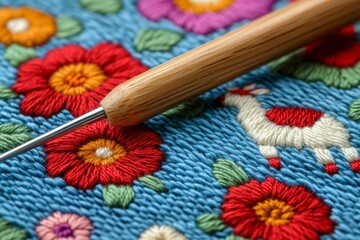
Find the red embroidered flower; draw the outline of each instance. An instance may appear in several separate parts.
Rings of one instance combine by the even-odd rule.
[[[87,50],[77,45],[70,45],[60,48],[51,50],[43,59],[37,58],[24,63],[19,69],[17,82],[13,87],[14,91],[25,96],[24,100],[21,102],[20,109],[23,114],[34,116],[42,116],[47,118],[59,112],[63,109],[67,109],[75,116],[79,116],[98,107],[101,99],[117,85],[145,71],[147,68],[129,54],[125,49],[118,45],[109,43],[101,43],[89,50]]]
[[[314,194],[301,186],[297,186],[291,187],[272,178],[267,178],[264,182],[260,182],[253,180],[245,184],[234,187],[230,187],[228,193],[224,198],[225,202],[222,206],[223,214],[220,216],[227,225],[233,227],[235,234],[253,239],[319,239],[319,235],[332,233],[334,229],[334,223],[330,218],[331,209],[320,199]]]
[[[159,150],[159,146],[162,142],[160,137],[154,132],[148,128],[141,125],[132,127],[124,128],[109,126],[106,121],[101,121],[68,134],[45,145],[46,159],[46,167],[48,175],[52,177],[61,176],[68,184],[80,189],[92,189],[96,184],[109,185],[107,184],[124,185],[130,185],[135,180],[144,175],[151,174],[159,169],[164,158],[163,152]]]
[[[304,55],[306,59],[324,64],[328,66],[343,68],[352,67],[360,61],[360,43],[357,42],[355,29],[353,25],[349,25],[351,26],[346,27],[339,31],[329,35],[328,36],[313,43],[305,47]]]

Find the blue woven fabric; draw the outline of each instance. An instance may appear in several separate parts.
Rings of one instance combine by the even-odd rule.
[[[126,209],[112,208],[105,205],[102,196],[102,186],[97,185],[95,189],[82,191],[66,184],[62,178],[51,178],[46,175],[43,147],[39,147],[4,162],[0,163],[0,216],[5,219],[25,229],[29,234],[29,239],[37,239],[35,229],[39,221],[56,211],[87,216],[93,223],[92,239],[137,239],[143,231],[155,224],[172,226],[189,239],[223,239],[232,232],[231,228],[212,235],[202,232],[196,224],[196,218],[203,213],[221,213],[220,207],[227,190],[217,182],[212,172],[212,165],[217,158],[231,159],[244,169],[251,179],[262,180],[269,176],[289,185],[301,185],[313,192],[331,208],[331,219],[336,222],[334,234],[322,236],[323,239],[354,239],[360,235],[359,175],[351,171],[344,157],[337,148],[330,148],[340,172],[332,176],[324,172],[322,165],[316,161],[314,153],[308,149],[283,148],[279,149],[282,165],[280,171],[270,168],[267,161],[262,157],[256,144],[248,135],[236,120],[237,110],[233,108],[221,108],[214,106],[213,100],[226,92],[229,87],[240,86],[255,82],[260,86],[271,89],[271,94],[257,97],[265,109],[280,106],[291,106],[308,107],[325,112],[344,124],[351,134],[350,144],[360,150],[359,124],[348,118],[348,107],[360,94],[359,86],[348,91],[326,86],[320,82],[310,83],[301,81],[272,72],[266,66],[241,77],[202,96],[206,101],[206,107],[200,116],[190,119],[181,119],[158,116],[145,123],[164,139],[160,149],[165,152],[166,157],[161,169],[153,175],[163,181],[169,191],[164,193],[156,194],[151,190],[143,187],[138,181],[134,182],[135,199]],[[225,33],[225,30],[219,30],[214,33],[204,36],[188,33],[167,20],[155,22],[149,21],[138,12],[135,0],[123,1],[123,9],[117,13],[104,15],[84,10],[77,1],[1,0],[0,4],[16,6],[29,5],[55,16],[64,15],[76,17],[83,25],[83,30],[79,35],[63,39],[53,38],[45,44],[35,48],[38,56],[42,57],[51,49],[71,43],[76,43],[89,48],[100,42],[107,41],[117,43],[123,46],[145,65],[151,68],[174,57]],[[20,113],[19,105],[24,96],[8,100],[0,100],[0,124],[9,122],[22,124],[30,128],[33,138],[73,119],[72,115],[66,110],[48,119],[27,116]],[[179,32],[184,34],[184,38],[168,52],[136,52],[133,42],[139,29],[162,28]],[[0,57],[0,84],[10,86],[16,82],[17,69]],[[243,21],[231,26],[229,31],[247,22]],[[273,8],[281,7],[286,1],[279,1]],[[0,46],[0,56],[5,52],[5,46]]]

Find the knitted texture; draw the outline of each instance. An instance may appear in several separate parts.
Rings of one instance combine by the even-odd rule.
[[[126,128],[109,126],[106,120],[93,124],[8,160],[0,163],[0,239],[53,239],[190,240],[291,239],[356,239],[360,234],[359,188],[360,184],[360,148],[359,25],[353,24],[306,47],[161,114],[138,126]],[[114,86],[267,13],[288,4],[287,0],[90,0],[31,0],[0,0],[0,153],[9,149],[71,120],[97,107],[100,101]]]

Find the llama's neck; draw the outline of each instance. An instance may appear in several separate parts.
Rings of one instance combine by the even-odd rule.
[[[264,121],[266,117],[265,114],[265,110],[254,96],[246,96],[234,95],[230,95],[226,100],[226,105],[237,107],[239,111],[238,117],[238,121],[245,125],[248,125],[259,124]]]

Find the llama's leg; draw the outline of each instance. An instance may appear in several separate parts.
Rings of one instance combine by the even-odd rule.
[[[280,158],[279,158],[277,149],[273,146],[259,146],[260,151],[263,156],[268,160],[270,166],[273,167],[278,170],[281,168],[281,163]]]
[[[323,164],[327,173],[331,175],[338,173],[338,169],[332,156],[329,150],[330,149],[325,149],[315,148],[314,151],[317,161]]]
[[[352,147],[348,147],[350,148],[341,148],[342,151],[345,157],[349,163],[351,167],[351,169],[355,172],[360,172],[360,159],[358,151],[354,148]]]

